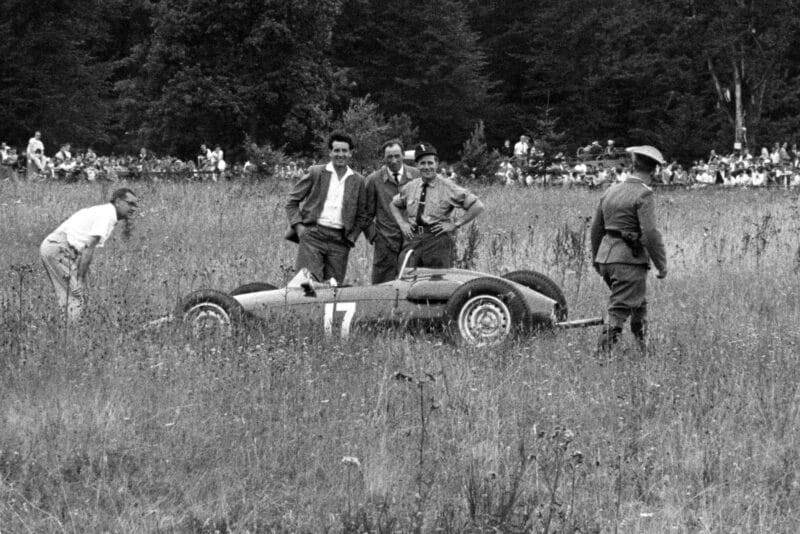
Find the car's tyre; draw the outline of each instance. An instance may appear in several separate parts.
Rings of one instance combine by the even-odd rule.
[[[445,311],[449,332],[456,342],[474,346],[482,346],[495,345],[503,342],[516,332],[526,318],[526,308],[522,297],[512,285],[504,281],[491,278],[478,278],[465,283],[454,292],[447,303]]]
[[[179,303],[175,314],[188,329],[194,338],[204,341],[216,341],[231,337],[242,322],[245,312],[241,304],[228,294],[214,290],[204,289],[190,293]]]
[[[555,301],[556,305],[555,313],[557,321],[566,321],[568,314],[568,307],[566,299],[560,287],[550,278],[538,272],[527,270],[521,270],[508,273],[502,277],[524,286],[537,292]]]
[[[273,285],[268,283],[258,282],[254,282],[240,286],[229,292],[229,295],[234,296],[245,294],[278,289],[277,287]]]

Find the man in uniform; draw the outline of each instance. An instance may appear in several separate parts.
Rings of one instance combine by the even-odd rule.
[[[646,348],[647,303],[646,298],[646,278],[651,260],[657,270],[657,277],[663,279],[667,274],[666,251],[656,222],[653,193],[649,186],[657,166],[665,163],[661,152],[652,146],[637,146],[626,149],[632,158],[632,172],[624,181],[614,185],[604,193],[597,208],[591,227],[591,243],[594,266],[611,290],[608,308],[608,322],[598,340],[598,352],[608,352],[617,341],[627,317],[631,315],[631,330],[642,348]]]
[[[382,144],[382,154],[385,165],[366,178],[366,191],[367,213],[371,223],[365,233],[368,240],[374,244],[374,252],[371,278],[372,284],[378,284],[395,279],[398,273],[399,254],[403,243],[403,235],[391,211],[390,205],[402,186],[419,177],[419,172],[416,168],[402,164],[404,150],[401,140],[394,139]]]
[[[60,307],[66,312],[68,322],[73,322],[80,318],[86,299],[86,279],[95,249],[102,246],[111,235],[117,220],[127,220],[133,216],[138,208],[137,197],[130,189],[120,188],[113,192],[110,202],[79,210],[65,221],[44,240],[40,247],[40,254],[46,271],[54,287]]]
[[[398,259],[401,263],[410,249],[415,250],[407,266],[414,267],[451,268],[454,244],[452,234],[460,227],[468,223],[477,217],[484,211],[484,206],[478,197],[448,179],[437,176],[438,158],[436,149],[428,143],[422,143],[415,148],[415,162],[421,177],[406,184],[394,198],[390,206],[393,215],[404,237],[404,243]],[[459,220],[453,220],[451,216],[456,207],[465,210]]]
[[[336,131],[328,139],[331,161],[326,165],[315,165],[299,180],[290,193],[285,207],[291,228],[285,239],[299,243],[296,266],[298,272],[305,267],[319,283],[332,278],[341,284],[345,278],[349,253],[360,234],[368,225],[366,206],[366,191],[363,177],[348,166],[354,146],[351,136]]]

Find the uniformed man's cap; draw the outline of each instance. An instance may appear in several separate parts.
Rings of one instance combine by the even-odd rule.
[[[438,157],[437,151],[435,147],[429,143],[424,142],[419,144],[415,147],[414,158],[415,162],[427,155],[433,155]]]
[[[643,156],[647,157],[653,160],[660,165],[664,165],[665,163],[663,156],[659,150],[652,146],[646,145],[641,146],[635,146],[626,148],[626,152],[633,154],[639,154]]]

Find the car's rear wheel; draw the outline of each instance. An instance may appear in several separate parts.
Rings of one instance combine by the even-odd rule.
[[[244,310],[239,302],[229,295],[219,291],[205,289],[192,292],[183,299],[179,304],[175,314],[189,330],[193,337],[198,340],[212,342],[231,337],[241,323],[244,316]]]
[[[273,290],[277,289],[277,287],[273,285],[268,283],[258,282],[255,282],[242,285],[229,292],[229,295],[234,296],[251,293]]]
[[[445,311],[451,334],[455,341],[472,346],[487,346],[499,344],[509,338],[518,328],[526,316],[525,305],[522,298],[512,285],[497,279],[479,278],[468,282],[459,287],[449,299]]]
[[[556,282],[543,274],[529,270],[521,270],[505,274],[503,278],[519,284],[539,293],[555,301],[556,301],[555,314],[557,321],[566,321],[568,314],[568,308],[566,299],[561,289]]]

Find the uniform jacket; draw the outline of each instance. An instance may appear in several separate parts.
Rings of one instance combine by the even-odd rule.
[[[308,173],[300,179],[289,194],[289,198],[285,206],[290,228],[285,237],[289,241],[298,242],[298,237],[294,229],[295,224],[312,225],[316,224],[325,203],[332,174],[322,165],[311,166]],[[342,216],[345,237],[352,247],[361,232],[369,223],[366,210],[366,195],[364,178],[357,172],[347,178],[343,197]]]
[[[400,243],[402,239],[402,233],[393,216],[390,207],[392,200],[406,183],[419,177],[419,171],[414,167],[403,165],[403,175],[399,186],[394,184],[394,177],[386,165],[366,177],[366,192],[367,214],[371,223],[364,234],[370,242],[374,242],[376,234],[381,234],[384,238]]]
[[[593,262],[603,264],[616,263],[649,265],[650,260],[658,270],[665,271],[667,266],[666,253],[661,234],[656,226],[653,192],[639,177],[628,177],[624,182],[614,185],[603,194],[597,208],[591,227],[591,242]],[[623,233],[631,233],[639,237],[642,246],[637,256],[623,237],[607,235],[607,230]]]

